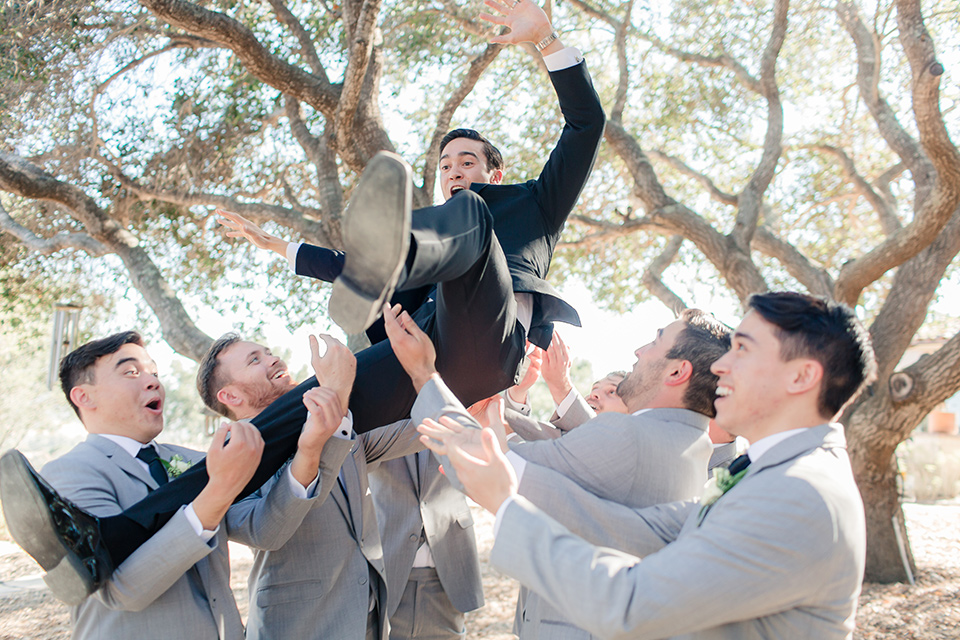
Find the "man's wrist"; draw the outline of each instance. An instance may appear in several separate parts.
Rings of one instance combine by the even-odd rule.
[[[411,375],[411,380],[416,392],[419,393],[423,387],[433,378],[439,378],[439,374],[434,368],[433,370],[420,372],[415,375]]]

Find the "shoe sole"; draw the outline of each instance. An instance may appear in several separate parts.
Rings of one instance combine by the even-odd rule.
[[[389,152],[380,152],[368,163],[343,218],[343,234],[346,257],[343,272],[334,282],[329,305],[330,317],[349,334],[357,334],[369,327],[380,314],[383,303],[391,297],[401,273],[409,249],[412,200],[412,174],[409,165],[397,155]]]
[[[57,598],[70,605],[80,604],[94,589],[93,581],[82,561],[63,541],[57,533],[57,525],[54,520],[43,492],[35,478],[36,473],[23,455],[14,449],[0,457],[0,499],[7,527],[15,541],[48,573],[43,579]]]

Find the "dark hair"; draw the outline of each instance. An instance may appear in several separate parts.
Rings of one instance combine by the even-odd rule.
[[[685,408],[712,417],[717,414],[714,406],[718,377],[710,370],[713,363],[729,351],[731,343],[731,329],[711,315],[698,309],[685,309],[678,319],[686,325],[678,335],[673,346],[666,355],[666,359],[686,360],[692,364],[692,373],[683,398]]]
[[[93,368],[97,360],[104,356],[115,353],[126,344],[144,345],[141,335],[135,331],[126,331],[85,343],[62,358],[59,365],[59,375],[61,387],[70,405],[80,418],[79,409],[70,397],[70,391],[76,386],[94,382]]]
[[[444,149],[453,139],[464,138],[481,142],[482,144],[488,170],[502,170],[504,165],[501,153],[487,138],[475,130],[466,128],[459,128],[451,131],[446,134],[441,141],[438,155],[442,155]]]
[[[750,296],[747,306],[760,314],[762,318],[776,327],[775,334],[781,343],[780,356],[785,362],[802,357],[816,360],[824,369],[818,401],[818,410],[823,417],[830,418],[855,399],[866,385],[876,379],[876,362],[869,336],[851,309],[845,305],[821,298],[794,292],[771,292]]]
[[[225,349],[241,340],[240,335],[231,331],[217,339],[204,355],[200,363],[196,383],[198,392],[205,406],[218,414],[233,418],[229,408],[218,400],[217,393],[230,382],[220,375],[219,356]]]

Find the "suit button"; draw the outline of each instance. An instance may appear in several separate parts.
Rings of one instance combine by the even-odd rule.
[[[358,581],[359,584],[361,585],[365,585],[367,582],[367,578],[365,577],[361,577]]]
[[[415,534],[411,534],[409,537],[410,540],[413,541],[417,540],[419,537],[419,536]]]

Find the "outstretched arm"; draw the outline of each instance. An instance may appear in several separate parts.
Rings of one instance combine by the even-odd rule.
[[[543,56],[562,50],[564,47],[552,26],[545,12],[532,0],[513,1],[485,0],[485,5],[495,11],[497,15],[482,13],[478,17],[489,22],[509,28],[507,32],[493,38],[491,42],[503,44],[517,44],[525,42],[533,43]]]
[[[238,214],[217,208],[216,213],[218,215],[217,222],[226,229],[225,236],[232,238],[244,238],[256,247],[276,252],[282,256],[286,256],[287,248],[290,243],[278,237],[265,232],[256,224]]]

